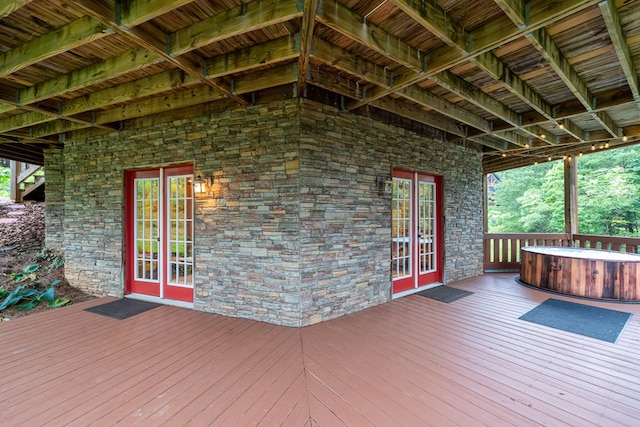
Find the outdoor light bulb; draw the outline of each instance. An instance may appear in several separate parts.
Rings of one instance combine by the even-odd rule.
[[[506,157],[508,155],[506,153],[502,153],[502,157]]]
[[[595,149],[595,144],[592,144],[591,146],[591,150],[594,151]]]
[[[625,135],[622,136],[622,141],[625,142],[629,141],[628,140],[628,137]]]
[[[609,148],[609,144],[607,141],[604,146],[605,148]]]
[[[546,139],[546,134],[542,134],[539,136],[543,139]]]
[[[561,123],[560,122],[559,127],[560,129],[564,129],[564,125]]]
[[[548,161],[551,161],[552,159],[552,157],[550,156],[548,156]]]

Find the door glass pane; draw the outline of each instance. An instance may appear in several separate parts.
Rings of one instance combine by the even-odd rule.
[[[411,276],[411,207],[411,179],[393,178],[392,197],[392,277],[395,279]]]
[[[135,226],[135,240],[136,248],[135,263],[136,267],[135,276],[136,280],[141,280],[158,281],[158,261],[160,229],[159,218],[159,178],[146,178],[144,179],[135,179],[134,185],[135,191],[135,216],[134,220]]]
[[[419,229],[418,233],[419,237],[420,263],[420,273],[426,273],[435,271],[437,266],[436,263],[435,245],[436,239],[436,220],[435,216],[436,200],[436,192],[435,183],[429,182],[419,182]]]
[[[167,210],[168,226],[168,284],[175,286],[193,287],[193,208],[191,195],[192,175],[187,176],[172,176],[168,178],[168,191],[169,197]]]

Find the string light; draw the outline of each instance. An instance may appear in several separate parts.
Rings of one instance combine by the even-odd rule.
[[[609,148],[609,144],[607,141],[604,146],[605,148]]]
[[[625,142],[629,141],[628,140],[628,137],[625,135],[622,136],[622,141]]]
[[[595,148],[595,144],[592,144],[591,147],[591,151],[594,151],[596,147]]]

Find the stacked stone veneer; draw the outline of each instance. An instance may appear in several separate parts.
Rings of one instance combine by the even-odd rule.
[[[46,151],[47,168],[61,172],[52,186],[47,175],[47,199],[58,202],[47,210],[47,244],[58,244],[65,250],[67,279],[74,285],[97,294],[120,296],[124,294],[124,171],[132,169],[193,162],[196,174],[214,175],[215,182],[207,195],[195,197],[195,309],[301,327],[391,300],[390,254],[391,195],[378,193],[376,176],[389,177],[394,166],[444,176],[445,213],[445,281],[453,281],[482,273],[482,175],[480,154],[473,149],[431,140],[406,130],[303,99],[293,99],[179,119],[128,127],[119,133],[69,140],[63,149]]]

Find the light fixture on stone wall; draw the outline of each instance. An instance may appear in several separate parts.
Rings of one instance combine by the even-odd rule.
[[[388,194],[392,192],[392,185],[393,183],[390,177],[384,178],[379,176],[377,177],[376,178],[376,185],[380,193],[386,193]]]
[[[203,179],[201,175],[199,175],[194,179],[193,183],[194,191],[195,194],[205,194],[206,192],[207,181],[209,181],[209,185],[213,185],[214,181],[214,179],[213,175],[211,175],[205,179]]]

